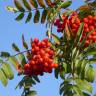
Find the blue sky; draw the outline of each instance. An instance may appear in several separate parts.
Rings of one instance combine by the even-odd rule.
[[[21,22],[17,22],[13,19],[17,16],[14,14],[10,13],[5,10],[5,7],[8,5],[13,5],[13,0],[0,0],[0,51],[7,51],[11,53],[11,54],[15,54],[11,47],[11,45],[14,41],[20,48],[22,52],[24,49],[22,48],[21,39],[22,34],[24,34],[25,38],[28,43],[30,43],[30,38],[32,38],[39,37],[37,38],[42,39],[46,36],[45,35],[46,30],[45,25],[39,24],[33,24],[32,19],[30,23],[26,24],[25,25],[24,20],[20,21]],[[40,77],[41,83],[36,85],[36,86],[33,87],[37,90],[38,93],[38,96],[59,96],[59,84],[61,83],[61,79],[56,80],[54,77],[54,74],[46,74],[42,77]],[[1,83],[0,84],[0,94],[3,96],[20,96],[20,93],[23,91],[19,89],[15,90],[15,87],[18,83],[20,79],[21,81],[21,77],[17,77],[16,73],[14,69],[15,75],[14,80],[10,81],[9,82],[8,86],[5,88],[3,87]],[[80,5],[83,4],[83,0],[73,0],[74,2],[71,7],[71,8],[75,9],[76,8]]]

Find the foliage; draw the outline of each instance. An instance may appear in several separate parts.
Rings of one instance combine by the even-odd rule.
[[[55,52],[54,57],[51,56],[51,59],[59,66],[55,66],[54,72],[55,78],[59,79],[57,78],[60,76],[63,81],[60,85],[60,95],[67,96],[93,96],[93,89],[92,84],[95,80],[96,76],[95,68],[93,66],[96,62],[96,10],[96,0],[93,1],[89,0],[85,0],[85,4],[81,6],[77,9],[75,11],[70,9],[66,9],[72,4],[72,0],[65,0],[67,1],[61,0],[53,0],[55,1],[48,0],[42,1],[44,0],[32,0],[26,1],[28,0],[24,0],[18,1],[20,0],[14,0],[15,7],[7,6],[7,10],[13,12],[17,14],[19,14],[16,18],[15,20],[19,21],[23,19],[26,13],[27,14],[28,14],[25,21],[26,23],[30,22],[34,12],[33,22],[36,23],[40,21],[42,24],[45,23],[49,26],[46,27],[48,28],[46,34],[48,36],[49,40],[51,43],[51,49],[48,45],[48,49],[49,48]],[[18,53],[14,55],[10,55],[10,53],[6,52],[1,52],[0,57],[0,65],[1,63],[0,70],[0,79],[3,85],[6,86],[8,82],[8,80],[10,80],[14,78],[14,74],[13,72],[10,64],[12,64],[15,69],[17,70],[18,74],[18,76],[21,75],[23,76],[22,80],[19,83],[16,88],[18,87],[21,88],[23,87],[24,91],[23,90],[22,96],[36,96],[36,92],[30,88],[38,82],[39,83],[40,81],[37,74],[29,74],[25,74],[25,68],[24,70],[25,65],[29,63],[32,58],[35,57],[39,54],[38,52],[40,51],[37,47],[39,46],[42,50],[42,48],[46,49],[45,43],[38,43],[38,39],[35,43],[37,43],[34,45],[34,41],[31,38],[30,43],[32,47],[30,50],[27,44],[23,35],[22,36],[22,44],[25,50],[25,51],[21,52],[18,46],[14,43],[12,45],[13,50]],[[56,25],[60,30],[57,32],[61,32],[61,37],[52,32],[53,25]],[[85,31],[85,24],[88,24],[87,29],[91,26],[90,30]],[[90,40],[89,36],[91,35],[93,36]],[[87,20],[88,21],[84,20],[87,18],[88,19],[89,17],[89,21]],[[35,66],[31,65],[32,69]],[[42,64],[40,61],[38,65]],[[34,55],[34,49],[35,51],[35,56]],[[28,68],[30,64],[26,67]],[[75,24],[75,28],[73,25]],[[46,63],[47,69],[48,67]],[[41,56],[42,58],[42,55],[38,55]],[[27,71],[30,73],[29,70]],[[76,26],[77,23],[78,26]],[[48,53],[47,56],[49,56]],[[35,46],[34,48],[33,45]]]

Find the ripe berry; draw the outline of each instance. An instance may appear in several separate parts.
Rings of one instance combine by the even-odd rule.
[[[35,42],[36,44],[39,43],[39,39],[37,38],[35,38],[34,40],[34,44]]]
[[[88,18],[84,18],[83,21],[84,23],[88,23]]]

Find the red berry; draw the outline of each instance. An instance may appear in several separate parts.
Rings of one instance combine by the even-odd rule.
[[[94,15],[93,20],[96,21],[96,16],[95,17]]]
[[[86,23],[84,23],[84,28],[88,28],[88,24]]]
[[[94,30],[94,26],[89,26],[89,30],[92,31],[90,30]]]
[[[29,64],[33,66],[34,64],[35,66],[35,61],[31,60]]]
[[[93,31],[92,36],[96,36],[96,32],[94,32]]]
[[[85,31],[83,32],[88,33],[89,32],[89,28],[87,28],[83,30]]]
[[[39,39],[37,38],[35,38],[34,41],[34,43],[38,44],[39,43]]]
[[[90,15],[89,14],[88,19],[92,19],[91,20],[94,18]]]
[[[47,43],[49,42],[48,39],[48,38],[46,38],[43,40],[46,44]]]
[[[54,68],[57,68],[58,66],[58,64],[54,64]]]
[[[89,35],[88,38],[88,40],[91,40],[92,39],[92,35]]]
[[[88,18],[84,18],[83,21],[86,23],[88,23]]]
[[[88,47],[89,43],[89,41],[87,39],[85,42],[85,47]]]
[[[29,64],[25,64],[24,66],[24,70],[29,70],[30,66]]]
[[[90,20],[89,19],[88,24],[92,24],[93,22],[94,21]]]

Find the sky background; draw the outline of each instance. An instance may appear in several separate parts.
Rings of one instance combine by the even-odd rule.
[[[23,20],[19,22],[18,22],[14,20],[16,16],[16,14],[10,13],[5,10],[5,7],[8,5],[12,5],[13,7],[13,0],[0,0],[0,51],[7,51],[11,53],[11,54],[15,54],[11,47],[11,44],[14,42],[18,45],[22,52],[24,49],[22,48],[21,37],[23,33],[28,44],[30,43],[30,38],[32,38],[39,37],[37,38],[42,39],[46,36],[45,35],[46,30],[45,25],[39,24],[33,24],[32,19],[30,23],[26,24],[25,24],[24,20]],[[42,77],[40,77],[41,83],[40,83],[35,86],[34,87],[35,90],[37,90],[38,96],[59,96],[59,86],[61,82],[62,82],[60,78],[58,80],[54,78],[54,73],[52,74],[46,74]],[[17,72],[13,69],[13,70],[15,74],[15,76],[13,80],[9,81],[8,86],[6,88],[2,86],[1,81],[0,84],[0,92],[1,96],[20,96],[20,95],[22,91],[23,90],[19,89],[15,90],[15,87],[22,78],[17,76]],[[81,5],[82,3],[83,5],[83,0],[73,0],[74,2],[70,8],[74,9]]]

